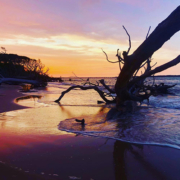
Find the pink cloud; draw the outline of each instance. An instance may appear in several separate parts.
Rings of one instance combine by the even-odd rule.
[[[132,24],[131,19],[140,16],[139,14],[133,14],[133,12],[127,13],[129,12],[124,9],[123,4],[128,4],[132,6],[136,7],[149,8],[149,4],[152,7],[156,6],[155,0],[148,1],[138,0],[96,0],[80,0],[75,2],[74,0],[54,0],[50,2],[49,0],[30,1],[26,0],[20,0],[16,1],[12,0],[2,0],[0,8],[1,13],[0,20],[1,24],[3,24],[3,28],[0,29],[0,34],[25,34],[30,36],[39,37],[43,37],[51,35],[56,35],[64,33],[74,34],[86,36],[97,39],[105,39],[108,37],[116,38],[118,34],[120,29],[122,29],[121,25]],[[99,36],[92,35],[92,32],[96,32]],[[119,8],[115,3],[120,3]]]

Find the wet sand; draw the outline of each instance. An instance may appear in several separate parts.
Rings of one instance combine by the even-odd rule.
[[[16,104],[13,102],[15,98],[22,96],[22,93],[18,92],[18,91],[20,88],[20,86],[16,85],[7,85],[3,84],[1,85],[0,86],[0,113],[10,111],[21,109],[22,109],[26,108],[23,106],[19,106],[21,105]]]
[[[150,145],[135,145],[114,140],[99,138],[77,135],[60,131],[57,126],[60,121],[68,117],[84,117],[87,111],[86,107],[69,107],[53,106],[23,109],[24,107],[13,103],[14,98],[23,95],[17,92],[18,86],[13,87],[4,85],[0,87],[0,94],[4,94],[5,107],[3,107],[1,102],[0,112],[5,112],[0,114],[0,179],[60,179],[65,180],[71,179],[94,180],[140,180],[179,179],[180,175],[180,150],[167,147],[154,146]],[[87,112],[97,118],[96,113],[100,111],[97,107],[90,108]],[[17,110],[11,112],[10,110]]]

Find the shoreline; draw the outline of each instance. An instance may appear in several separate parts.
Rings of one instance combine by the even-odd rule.
[[[0,152],[0,179],[4,178],[9,179],[61,179],[66,180],[76,178],[80,178],[83,180],[120,180],[118,179],[127,180],[139,180],[144,179],[148,180],[171,179],[178,179],[180,176],[179,168],[180,164],[179,160],[180,156],[180,150],[169,147],[165,147],[153,145],[146,145],[127,143],[116,140],[93,137],[71,134],[73,133],[64,133],[57,129],[57,122],[53,123],[50,121],[51,126],[44,127],[47,123],[44,119],[42,124],[37,124],[39,120],[33,124],[26,124],[22,127],[23,118],[26,115],[31,114],[31,110],[37,113],[34,118],[45,111],[47,111],[46,107],[36,108],[31,108],[22,106],[15,104],[14,99],[24,95],[17,91],[20,86],[13,86],[5,85],[7,87],[0,86],[0,93],[5,94],[3,97],[3,101],[6,105],[3,110],[1,104],[0,111],[4,112],[22,109],[22,119],[20,122],[20,129],[14,132],[16,121],[12,125],[14,117],[9,120],[3,119],[0,122],[7,122],[9,121],[14,128],[12,129],[8,125],[6,130],[1,123],[0,139],[1,143]],[[42,131],[41,126],[47,130],[52,129],[52,134],[38,134],[38,132]],[[59,114],[62,119],[67,116],[70,111],[66,106],[63,114]],[[52,119],[53,109],[62,108],[62,107],[55,106],[50,108],[51,118],[47,117],[47,119]],[[32,130],[26,128],[33,125]],[[74,107],[70,107],[72,111]],[[78,109],[74,109],[76,112]],[[71,115],[73,118],[74,114]]]
[[[3,113],[4,112],[17,110],[29,108],[29,107],[19,105],[14,102],[15,99],[24,95],[20,92],[17,91],[21,88],[20,87],[19,85],[11,85],[1,84],[0,87],[0,101],[4,103],[1,103],[0,108],[0,113]]]

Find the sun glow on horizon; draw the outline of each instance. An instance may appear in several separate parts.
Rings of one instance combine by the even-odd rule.
[[[7,53],[12,53],[27,56],[34,59],[41,59],[42,63],[51,69],[49,72],[51,76],[72,76],[72,71],[81,76],[96,76],[116,76],[120,73],[118,64],[114,64],[108,63],[102,49],[108,54],[109,59],[113,61],[117,60],[116,54],[118,49],[122,52],[127,50],[129,46],[128,36],[122,27],[124,25],[131,37],[132,48],[130,54],[143,42],[146,36],[149,25],[151,25],[152,30],[176,8],[180,4],[177,0],[170,2],[165,2],[161,0],[153,1],[134,0],[136,1],[114,0],[99,1],[89,0],[85,1],[81,0],[77,2],[71,0],[53,1],[54,2],[44,1],[2,0],[2,5],[0,8],[2,13],[0,19],[2,26],[0,30],[0,44],[7,49]],[[161,49],[154,53],[152,62],[156,62],[160,65],[165,63],[170,60],[174,59],[179,53],[179,44],[180,38],[176,34]],[[162,74],[180,74],[178,65],[161,73]]]

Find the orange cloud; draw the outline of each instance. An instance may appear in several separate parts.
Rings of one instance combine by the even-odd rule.
[[[33,0],[29,1],[20,0],[16,1],[12,0],[1,0],[0,12],[1,11],[0,21],[2,25],[0,29],[0,44],[8,50],[8,53],[16,53],[20,55],[24,55],[36,59],[41,59],[44,64],[50,67],[50,71],[51,75],[57,75],[61,74],[65,76],[70,76],[72,71],[76,71],[82,76],[116,76],[119,72],[118,65],[112,65],[107,63],[101,49],[102,48],[107,52],[110,59],[115,59],[116,50],[120,47],[120,51],[128,50],[128,39],[127,35],[123,29],[122,24],[126,27],[131,36],[132,44],[131,53],[144,41],[149,25],[153,25],[152,30],[160,22],[163,15],[167,16],[173,6],[179,5],[177,1],[169,2],[150,0],[145,1],[143,0],[105,0],[107,1],[99,0],[79,0],[78,2],[73,0],[58,0],[48,1],[50,0],[37,1]],[[162,55],[155,52],[155,58],[159,61],[166,62],[169,57],[174,54],[168,51],[167,55],[162,61]],[[178,45],[179,39],[177,38],[171,41],[169,47],[173,47]],[[177,49],[173,50],[175,54]]]

